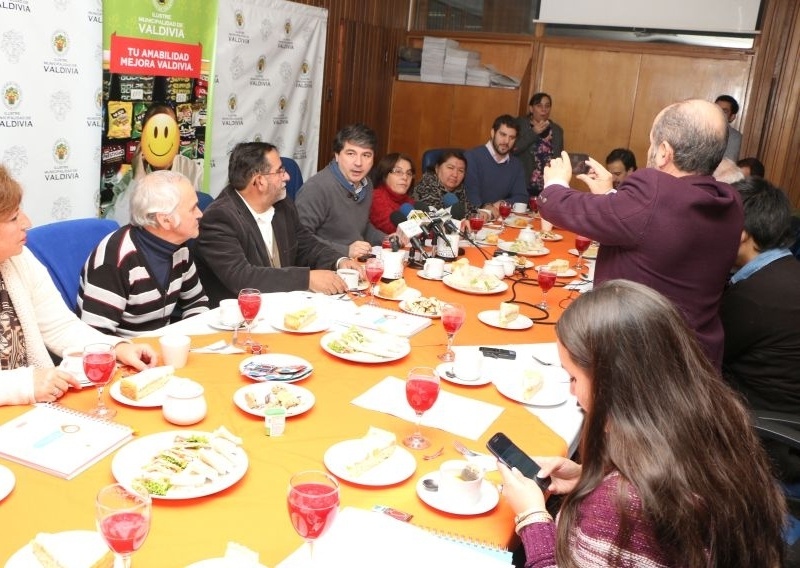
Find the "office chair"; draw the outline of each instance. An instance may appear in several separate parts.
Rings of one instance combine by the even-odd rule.
[[[198,206],[201,211],[205,211],[206,207],[212,203],[214,199],[214,197],[208,193],[200,191],[196,191],[197,196],[198,200]]]
[[[283,166],[286,170],[290,177],[290,179],[286,184],[287,196],[294,200],[297,192],[303,184],[303,177],[297,162],[291,158],[281,157],[281,161]]]
[[[423,153],[421,165],[423,172],[432,171],[436,163],[443,151],[449,148],[433,148],[427,150]]]
[[[81,271],[88,257],[97,245],[105,236],[119,228],[118,222],[110,219],[87,218],[61,221],[33,228],[27,232],[27,246],[40,262],[44,264],[68,307],[75,312]]]
[[[800,452],[800,416],[784,413],[761,411],[756,411],[754,415],[754,426],[758,435],[764,440],[770,440],[773,444],[776,442],[786,447],[788,451],[796,453]],[[787,555],[786,564],[787,568],[800,567],[800,483],[786,484],[784,482],[783,486],[789,512],[788,525],[784,536],[787,546]]]

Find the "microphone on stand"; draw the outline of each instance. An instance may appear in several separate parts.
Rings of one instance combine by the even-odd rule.
[[[447,209],[452,207],[459,203],[459,199],[454,193],[450,192],[446,192],[442,198],[442,203],[444,208]]]
[[[412,249],[409,255],[409,264],[419,264],[414,258],[414,250],[419,252],[423,260],[429,257],[425,251],[422,243],[419,238],[423,231],[418,221],[413,220],[409,220],[406,215],[399,210],[390,213],[390,221],[395,224],[400,232],[408,238]]]

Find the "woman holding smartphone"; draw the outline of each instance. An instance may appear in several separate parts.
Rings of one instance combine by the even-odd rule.
[[[541,467],[538,478],[551,477],[550,492],[565,495],[556,522],[545,510],[545,497],[535,482],[499,463],[504,482],[503,495],[517,514],[515,526],[525,548],[526,567],[625,566],[673,566],[778,567],[782,565],[785,503],[743,405],[711,366],[678,312],[666,298],[646,286],[623,280],[612,280],[575,300],[556,325],[561,363],[571,376],[571,390],[586,413],[580,444],[580,465],[564,458],[535,458]]]

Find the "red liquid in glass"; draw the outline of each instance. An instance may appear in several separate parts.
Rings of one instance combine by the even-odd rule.
[[[287,502],[290,519],[297,533],[304,539],[315,539],[322,535],[329,527],[337,514],[339,503],[338,493],[331,486],[317,483],[299,484],[291,489]]]
[[[129,554],[139,549],[142,545],[149,531],[149,523],[143,514],[131,512],[113,513],[101,521],[100,529],[109,548],[119,554]]]
[[[532,212],[534,213],[538,213],[539,206],[538,205],[538,201],[536,197],[531,197],[529,200],[529,206]]]
[[[257,316],[260,309],[261,301],[260,295],[249,296],[245,295],[238,298],[238,301],[241,313],[244,320],[249,321],[253,320]]]
[[[382,276],[384,271],[383,267],[366,267],[365,272],[368,280],[371,284],[375,284],[380,280]]]
[[[549,273],[541,270],[538,274],[537,281],[540,287],[544,292],[548,292],[555,285],[557,276],[555,273]]]
[[[108,382],[115,368],[115,357],[113,353],[91,353],[83,356],[83,363],[84,373],[89,380],[94,384],[103,385]]]
[[[413,376],[406,381],[406,392],[407,400],[412,409],[416,412],[422,413],[430,409],[438,398],[440,386],[438,382],[427,379],[417,378]]]
[[[469,224],[472,231],[476,232],[481,230],[484,224],[484,219],[480,216],[476,216],[469,219]]]
[[[446,313],[442,315],[442,323],[445,330],[447,334],[453,334],[457,332],[464,323],[464,316],[461,314],[450,314]]]
[[[499,207],[499,213],[501,217],[505,218],[509,216],[511,212],[512,209],[510,204],[501,204]]]
[[[591,239],[581,236],[576,236],[575,241],[575,248],[580,252],[585,252],[591,244]]]

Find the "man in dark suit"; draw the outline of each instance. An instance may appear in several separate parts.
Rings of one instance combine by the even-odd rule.
[[[285,183],[290,177],[283,167],[276,146],[262,142],[238,143],[229,157],[228,184],[205,211],[200,224],[200,233],[195,245],[196,260],[201,280],[214,308],[221,299],[236,297],[240,289],[253,286],[263,292],[278,292],[304,290],[332,294],[346,292],[346,283],[334,272],[338,268],[359,268],[358,263],[346,257],[342,257],[332,248],[314,238],[313,234],[300,223],[294,203],[286,197]]]

